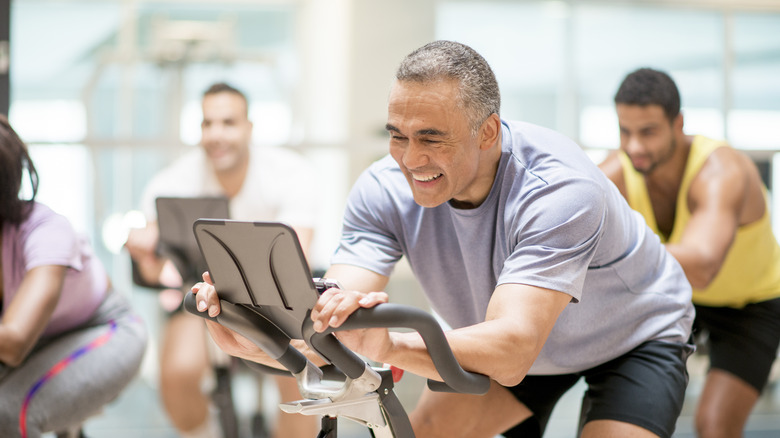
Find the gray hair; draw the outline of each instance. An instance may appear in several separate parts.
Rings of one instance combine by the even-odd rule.
[[[466,113],[471,123],[471,135],[476,135],[481,124],[492,114],[499,114],[500,106],[500,93],[495,75],[485,59],[473,49],[463,44],[455,42],[441,40],[429,43],[417,49],[405,57],[398,68],[395,78],[399,81],[426,83],[450,79],[459,81],[458,103]]]

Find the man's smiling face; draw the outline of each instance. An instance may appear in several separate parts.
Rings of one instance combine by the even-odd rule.
[[[480,159],[479,135],[475,136],[471,133],[471,122],[459,102],[457,95],[459,83],[453,79],[428,83],[406,82],[396,81],[390,95],[386,128],[390,134],[390,153],[399,165],[411,187],[416,204],[426,207],[434,207],[452,200],[454,205],[477,206],[485,199],[492,183],[485,188],[478,178]]]

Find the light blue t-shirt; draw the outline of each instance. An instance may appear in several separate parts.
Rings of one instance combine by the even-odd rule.
[[[390,155],[372,164],[357,181],[348,199],[340,245],[331,263],[356,265],[389,277],[397,260],[406,256],[433,309],[455,329],[484,321],[488,303],[496,286],[505,283],[526,284],[560,291],[572,296],[572,301],[560,316],[529,374],[536,375],[563,374],[585,370],[617,357],[650,339],[684,343],[688,340],[694,314],[689,284],[679,264],[670,256],[639,214],[631,210],[619,192],[577,144],[556,132],[527,123],[502,121],[502,154],[494,184],[486,200],[476,209],[457,209],[446,203],[434,208],[424,208],[415,203],[408,182]]]

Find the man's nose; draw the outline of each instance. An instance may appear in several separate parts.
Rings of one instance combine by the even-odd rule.
[[[406,168],[411,169],[419,168],[425,166],[429,161],[427,154],[422,146],[417,142],[411,140],[404,154],[403,161]]]
[[[202,129],[202,136],[205,138],[211,138],[218,137],[222,134],[223,130],[222,126],[217,124],[213,124]]]
[[[644,148],[642,144],[636,136],[632,135],[627,136],[624,147],[625,152],[630,155],[643,152]]]

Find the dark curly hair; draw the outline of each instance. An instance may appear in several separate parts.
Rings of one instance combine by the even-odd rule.
[[[639,105],[639,106],[658,105],[662,107],[667,118],[670,122],[674,120],[680,112],[681,103],[679,91],[675,83],[667,73],[649,68],[641,68],[629,74],[622,82],[614,98],[615,104]]]
[[[5,223],[18,224],[25,220],[29,214],[38,189],[38,174],[29,155],[27,147],[10,125],[6,117],[0,113],[0,225]],[[25,169],[31,182],[32,192],[30,199],[20,199],[19,194]]]

